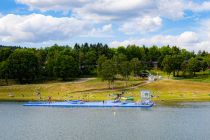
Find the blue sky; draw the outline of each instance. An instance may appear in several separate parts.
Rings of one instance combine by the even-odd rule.
[[[48,0],[1,0],[0,5],[0,44],[7,45],[18,45],[32,47],[45,47],[56,43],[62,45],[87,42],[90,43],[95,43],[99,42],[106,43],[112,47],[132,44],[149,46],[154,45],[162,46],[163,45],[175,45],[190,50],[206,50],[210,51],[210,0],[150,0],[134,0],[130,1],[126,0]]]

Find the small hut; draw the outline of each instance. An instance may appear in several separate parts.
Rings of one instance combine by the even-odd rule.
[[[151,92],[148,90],[142,90],[140,94],[141,94],[141,102],[150,101],[151,101]]]

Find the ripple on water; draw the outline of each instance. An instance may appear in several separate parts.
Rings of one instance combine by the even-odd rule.
[[[1,140],[38,140],[36,139],[45,140],[56,140],[60,139],[79,140],[97,140],[118,139],[122,140],[135,139],[153,140],[161,139],[159,140],[180,139],[185,140],[210,139],[210,103],[184,103],[174,106],[164,106],[158,105],[155,107],[150,109],[132,108],[65,108],[23,107],[21,103],[0,103],[0,136]]]

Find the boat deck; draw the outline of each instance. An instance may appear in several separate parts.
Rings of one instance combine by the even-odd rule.
[[[68,101],[64,102],[50,102],[52,103],[46,102],[29,102],[23,105],[26,106],[34,106],[51,107],[151,107],[155,104],[152,102],[146,104],[142,103],[127,102],[129,103],[121,102],[106,101],[104,102],[77,102],[71,101]]]

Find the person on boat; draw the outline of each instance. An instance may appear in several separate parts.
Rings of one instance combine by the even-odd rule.
[[[48,98],[48,102],[51,103],[52,99],[52,97],[50,95]]]

